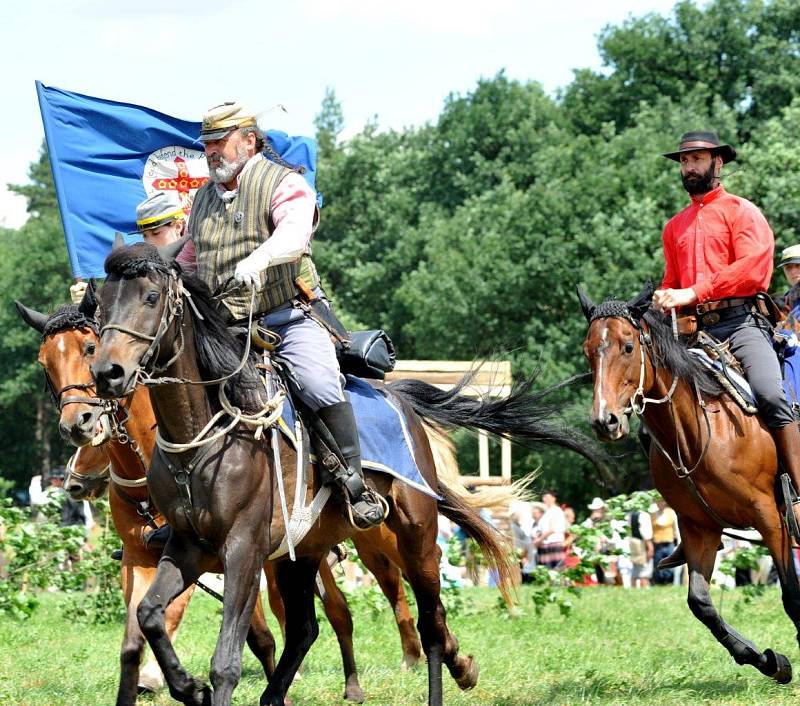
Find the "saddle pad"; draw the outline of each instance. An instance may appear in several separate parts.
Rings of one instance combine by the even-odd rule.
[[[438,500],[440,496],[431,488],[419,471],[414,456],[413,442],[407,428],[403,414],[386,396],[359,378],[346,374],[346,390],[355,413],[361,448],[362,466],[366,469],[388,474],[426,494]],[[297,449],[294,433],[296,414],[288,396],[283,408],[281,430]]]
[[[696,358],[718,379],[728,391],[731,396],[742,408],[746,412],[752,414],[756,412],[756,402],[749,384],[746,379],[728,366],[724,368],[719,360],[712,360],[703,349],[689,347],[688,352]]]

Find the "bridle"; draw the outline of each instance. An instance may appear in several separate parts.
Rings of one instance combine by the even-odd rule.
[[[676,462],[654,434],[649,434],[656,447],[667,460],[679,478],[688,478],[699,466],[705,457],[711,442],[711,424],[706,404],[702,397],[698,383],[694,381],[694,389],[699,405],[703,412],[706,428],[706,440],[697,462],[690,469],[686,466],[680,450],[679,427],[676,420],[673,399],[679,380],[678,376],[674,374],[668,392],[662,397],[657,399],[646,397],[644,389],[646,378],[646,361],[648,357],[654,372],[658,367],[653,340],[642,321],[637,321],[631,316],[622,316],[637,329],[640,347],[640,374],[638,386],[624,411],[625,415],[632,412],[642,421],[647,404],[653,405],[668,404],[676,434]],[[674,309],[672,315],[674,323]]]

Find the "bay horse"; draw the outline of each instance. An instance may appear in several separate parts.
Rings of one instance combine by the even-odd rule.
[[[82,389],[87,397],[70,399],[61,409],[60,428],[65,437],[81,445],[68,464],[64,487],[73,499],[96,499],[112,487],[112,519],[123,543],[124,564],[133,563],[132,591],[124,590],[127,608],[134,615],[139,601],[152,579],[159,555],[157,550],[142,550],[144,534],[152,528],[148,516],[151,512],[160,523],[161,516],[154,507],[140,506],[132,513],[131,493],[146,486],[145,470],[149,466],[154,438],[154,417],[147,392],[141,387],[134,393],[136,414],[122,425],[116,416],[109,421],[102,417],[110,412],[95,404],[93,390],[82,387],[82,381],[91,380],[89,366],[99,339],[93,320],[96,305],[92,288],[79,308],[67,307],[49,317],[16,302],[20,316],[44,337],[38,358],[51,390]],[[404,669],[414,667],[421,660],[422,648],[406,598],[400,571],[390,557],[397,555],[396,542],[388,530],[383,526],[358,534],[353,538],[359,557],[374,576],[391,606],[399,631]],[[358,677],[354,653],[352,618],[346,600],[325,559],[320,566],[319,577],[323,591],[317,590],[341,648],[345,678],[344,699],[356,702],[363,702],[364,696]],[[426,431],[433,450],[440,479],[462,495],[472,508],[505,507],[510,501],[524,498],[524,484],[469,493],[462,491],[453,445],[441,430],[429,426]],[[138,675],[138,688],[154,692],[163,686],[163,677],[152,655]],[[283,606],[271,566],[267,563],[265,570],[270,607],[284,628]],[[168,633],[174,638],[182,614],[177,603],[172,606]],[[137,457],[128,453],[129,467],[120,469],[120,447],[129,446]],[[113,463],[106,450],[108,444],[115,449]],[[130,573],[123,564],[123,580]],[[126,502],[120,506],[120,495]],[[274,656],[267,661],[274,665]]]
[[[590,325],[582,349],[592,371],[594,390],[590,421],[598,437],[606,441],[620,440],[629,432],[629,416],[633,411],[642,418],[652,438],[648,459],[655,486],[677,514],[689,572],[688,603],[693,613],[729,652],[737,664],[749,664],[781,684],[791,681],[792,671],[788,658],[770,649],[761,650],[726,623],[715,609],[708,588],[723,527],[757,528],[775,563],[780,580],[784,609],[800,634],[800,588],[792,559],[790,537],[782,518],[776,491],[777,453],[771,435],[759,417],[744,413],[712,375],[687,350],[685,341],[678,340],[664,315],[650,308],[653,288],[649,282],[639,295],[627,302],[609,298],[597,306],[578,288],[582,311]]]
[[[162,440],[148,475],[150,492],[173,528],[152,585],[137,609],[140,625],[164,673],[172,697],[186,704],[227,706],[241,674],[241,653],[247,622],[257,595],[257,577],[265,561],[280,548],[286,533],[283,511],[273,511],[282,492],[277,475],[293,488],[298,465],[295,450],[280,434],[255,434],[238,421],[248,421],[264,432],[263,413],[273,423],[280,411],[281,394],[265,397],[263,382],[240,342],[230,333],[207,288],[195,278],[182,276],[173,259],[177,249],[117,244],[106,261],[107,280],[100,291],[101,344],[91,367],[100,397],[125,397],[142,377],[151,385],[150,392]],[[583,449],[573,433],[546,422],[550,413],[527,388],[500,404],[464,398],[459,392],[445,393],[423,383],[395,384],[382,389],[401,412],[413,446],[417,465],[428,484],[440,495],[438,500],[386,475],[367,471],[368,478],[389,505],[386,525],[396,538],[397,562],[414,591],[419,611],[418,627],[428,666],[428,703],[442,705],[441,663],[445,664],[461,689],[474,687],[479,672],[473,657],[460,655],[457,641],[447,626],[439,591],[439,549],[436,543],[438,512],[445,515],[476,540],[497,572],[500,587],[507,599],[512,572],[505,542],[497,532],[436,478],[433,460],[420,417],[434,423],[478,427],[511,435]],[[283,653],[259,703],[280,706],[299,665],[318,634],[313,597],[314,575],[331,546],[354,533],[335,493],[296,550],[294,562],[284,555],[276,559],[275,571],[286,612],[286,637]],[[211,688],[187,672],[178,660],[164,627],[164,611],[172,599],[216,561],[223,563],[226,579],[222,626],[211,666]],[[323,488],[317,474],[312,472],[305,500],[310,500]],[[216,382],[207,391],[200,380]],[[151,378],[160,371],[165,378]]]

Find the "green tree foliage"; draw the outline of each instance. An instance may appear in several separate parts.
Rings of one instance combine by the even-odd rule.
[[[318,146],[318,155],[323,162],[333,155],[337,144],[337,139],[344,126],[344,119],[341,105],[337,99],[333,88],[327,87],[320,111],[313,121],[316,128],[316,139]]]
[[[13,300],[19,300],[27,306],[46,313],[67,300],[70,277],[64,238],[58,213],[47,151],[43,145],[38,161],[32,164],[28,174],[32,184],[12,188],[28,198],[28,212],[32,215],[19,230],[0,230],[0,282],[4,293],[0,316],[2,343],[0,350],[0,434],[5,441],[3,462],[0,466],[0,473],[20,486],[26,486],[31,475],[46,470],[50,463],[62,462],[70,452],[58,438],[57,416],[43,390],[43,379],[37,360],[40,337],[19,318]],[[54,454],[48,459],[43,435]],[[37,410],[39,414],[37,431]]]

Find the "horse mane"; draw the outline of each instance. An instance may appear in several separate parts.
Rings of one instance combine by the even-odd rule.
[[[141,242],[112,250],[105,262],[105,270],[110,277],[127,278],[147,277],[155,281],[166,275],[172,270],[177,271],[200,317],[194,316],[193,306],[187,306],[185,310],[192,318],[198,365],[202,379],[209,380],[226,377],[238,367],[244,354],[245,345],[228,330],[226,318],[207,285],[198,278],[181,272],[180,266],[175,263],[167,264],[162,258],[157,248],[149,244]],[[254,364],[251,358],[246,362],[241,371],[225,382],[225,392],[231,404],[247,412],[258,411],[262,405],[260,393],[262,387]],[[213,396],[209,396],[213,407],[217,406]]]
[[[725,389],[709,370],[692,355],[687,350],[688,337],[682,336],[675,340],[671,326],[666,317],[654,309],[650,309],[645,312],[643,319],[648,325],[657,361],[680,379],[684,381],[691,387],[697,386],[701,394],[712,397],[718,397],[725,393]]]

